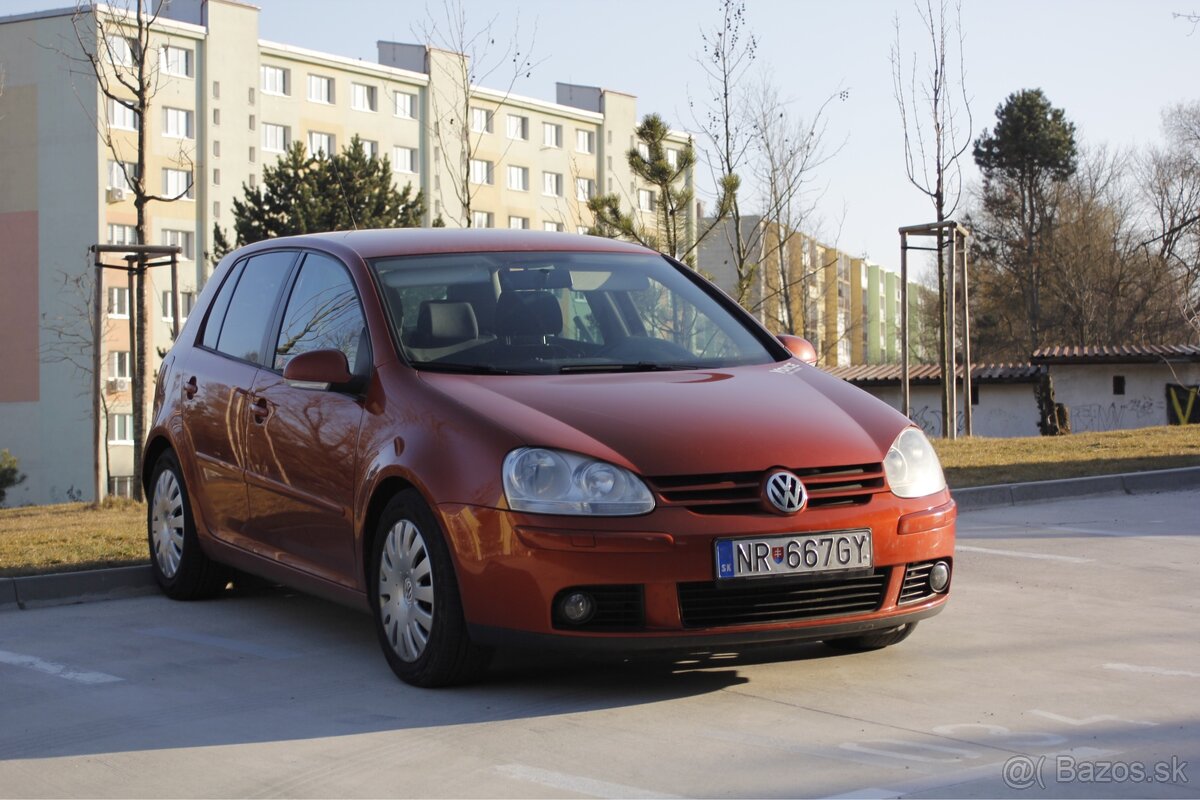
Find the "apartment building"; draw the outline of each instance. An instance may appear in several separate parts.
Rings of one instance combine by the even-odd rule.
[[[782,230],[754,215],[742,218],[742,235],[757,265],[739,298],[739,281],[733,255],[731,220],[721,224],[701,243],[698,267],[760,320],[770,331],[802,334],[815,345],[820,366],[831,367],[899,362],[900,350],[901,298],[899,276],[865,259],[853,257],[800,232]],[[908,295],[911,361],[922,361],[920,299],[925,288],[910,282]]]
[[[150,269],[147,375],[153,375],[161,352],[169,347],[176,314],[185,319],[212,268],[207,259],[214,225],[233,232],[233,200],[295,141],[313,151],[338,152],[358,135],[372,155],[389,158],[398,188],[410,184],[426,194],[428,224],[439,215],[448,225],[584,232],[592,222],[585,201],[598,193],[614,193],[653,225],[655,201],[651,188],[640,186],[626,163],[639,116],[634,95],[560,82],[554,103],[483,88],[461,86],[463,56],[417,44],[379,42],[377,64],[259,39],[259,8],[234,0],[173,0],[155,21],[145,58],[155,74],[155,91],[145,120],[104,96],[95,77],[78,59],[77,28],[115,71],[141,57],[122,12],[101,5],[78,16],[72,8],[0,18],[0,64],[6,80],[0,100],[0,272],[6,287],[0,298],[0,446],[17,456],[28,480],[8,493],[9,504],[54,502],[129,491],[133,474],[131,293],[125,272],[104,270],[99,376],[92,369],[90,245],[134,243],[136,211],[127,178],[134,168],[139,128],[147,135],[146,189],[175,201],[148,204],[148,243],[180,247],[176,295],[166,268]],[[471,214],[465,214],[460,190],[461,137],[439,135],[448,126],[469,125]],[[98,437],[93,428],[92,393],[100,385],[102,410]],[[672,132],[667,151],[688,146],[687,135]],[[98,487],[92,461],[99,451],[103,479]]]

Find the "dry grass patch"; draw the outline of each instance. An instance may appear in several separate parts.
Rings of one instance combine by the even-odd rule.
[[[0,576],[8,577],[43,573],[72,571],[144,563],[148,560],[145,528],[146,508],[144,504],[118,498],[109,498],[99,505],[80,503],[0,509]]]
[[[947,441],[934,440],[934,444],[952,488],[992,484],[1045,480],[1193,466],[1200,466],[1200,426],[1168,426],[1094,433],[1080,433],[1066,436],[994,439],[976,437]]]

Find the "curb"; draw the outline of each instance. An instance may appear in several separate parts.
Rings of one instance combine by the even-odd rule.
[[[975,510],[1048,501],[1066,498],[1112,494],[1144,494],[1182,490],[1200,487],[1200,467],[1186,467],[1172,469],[1034,482],[1004,484],[965,488],[951,491],[959,510]]]
[[[157,592],[158,588],[149,565],[134,566],[10,578],[0,578],[0,611],[18,609],[24,610],[137,596]]]
[[[1076,497],[1112,494],[1144,494],[1182,490],[1200,487],[1200,466],[1173,469],[1035,482],[990,485],[951,490],[960,511],[979,510]],[[158,587],[149,564],[125,567],[0,579],[0,612],[19,609],[32,609],[123,598],[158,593]]]

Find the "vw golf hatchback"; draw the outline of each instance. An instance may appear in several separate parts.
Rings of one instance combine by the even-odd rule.
[[[687,267],[641,247],[599,238],[526,232],[402,230],[326,234],[271,240],[237,250],[222,260],[160,370],[145,455],[149,545],[157,581],[173,599],[212,596],[237,569],[370,611],[387,661],[401,679],[423,687],[462,682],[480,673],[497,644],[657,650],[819,639],[844,649],[874,649],[898,642],[946,603],[953,561],[956,509],[927,438],[896,410],[814,367],[811,344],[792,337],[774,337],[728,297]]]

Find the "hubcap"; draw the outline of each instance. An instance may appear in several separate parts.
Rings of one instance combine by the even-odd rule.
[[[153,496],[151,528],[155,559],[160,570],[166,578],[173,578],[178,570],[183,551],[185,519],[181,486],[172,470],[166,470],[160,474],[156,483]]]
[[[381,623],[390,646],[403,661],[411,662],[420,657],[427,645],[433,622],[434,606],[433,577],[426,544],[419,530],[411,520],[400,520],[387,532],[379,569],[378,594]]]

